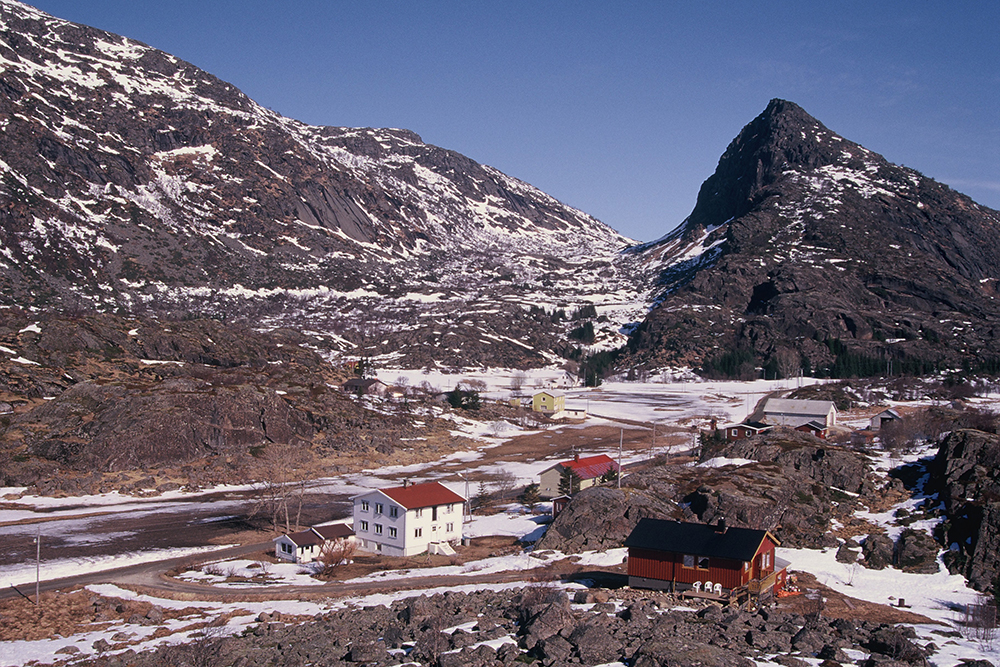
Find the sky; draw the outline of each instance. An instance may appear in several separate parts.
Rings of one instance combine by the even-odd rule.
[[[56,16],[131,37],[178,56],[238,87],[259,103],[289,117],[317,125],[407,128],[426,142],[451,149],[532,184],[638,241],[654,240],[677,226],[692,211],[700,184],[710,175],[729,142],[775,97],[791,100],[842,136],[949,185],[985,205],[1000,210],[1000,2],[951,2],[712,2],[549,0],[490,2],[447,1],[223,0],[35,0],[34,6]]]

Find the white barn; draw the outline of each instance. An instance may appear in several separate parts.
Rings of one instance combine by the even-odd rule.
[[[806,424],[811,421],[817,421],[824,424],[828,430],[837,424],[837,410],[833,401],[782,399],[768,398],[763,407],[763,421],[771,425],[775,425],[795,427]]]
[[[360,550],[394,556],[409,556],[425,552],[453,554],[452,546],[462,540],[464,498],[438,482],[431,482],[369,491],[353,498],[354,529]]]

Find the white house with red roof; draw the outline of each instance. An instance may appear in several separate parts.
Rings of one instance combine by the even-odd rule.
[[[317,526],[301,531],[282,535],[274,538],[276,558],[298,563],[307,563],[317,560],[326,544],[341,541],[354,541],[354,533],[348,526],[342,523],[323,526]]]
[[[577,454],[573,460],[560,462],[542,472],[540,476],[539,492],[542,498],[553,498],[565,494],[559,488],[562,477],[565,469],[571,469],[579,479],[579,490],[598,484],[601,478],[610,471],[620,472],[618,464],[607,455],[602,454],[594,456],[581,458]]]
[[[369,491],[353,498],[354,530],[359,547],[365,551],[395,556],[409,556],[425,552],[453,554],[452,546],[462,540],[463,510],[466,499],[438,482],[429,482]]]

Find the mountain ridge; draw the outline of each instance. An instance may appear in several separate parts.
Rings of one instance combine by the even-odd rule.
[[[648,259],[662,262],[658,303],[630,342],[631,359],[649,364],[694,363],[743,349],[752,355],[741,375],[771,361],[781,349],[802,356],[800,367],[829,368],[840,353],[830,348],[834,339],[870,362],[896,360],[927,370],[1000,353],[992,321],[999,312],[995,302],[1000,256],[1000,214],[914,171],[891,163],[860,145],[838,136],[792,102],[775,100],[744,128],[722,154],[716,172],[704,182],[691,215],[671,234],[638,250]]]
[[[8,305],[237,317],[269,326],[293,325],[347,331],[345,350],[361,343],[366,328],[384,330],[390,342],[362,352],[372,355],[412,349],[411,364],[428,363],[428,350],[443,347],[431,326],[419,338],[392,339],[423,316],[443,319],[455,311],[498,309],[502,315],[476,322],[490,336],[504,338],[510,320],[520,321],[529,354],[510,341],[478,346],[473,363],[537,365],[565,345],[566,325],[531,320],[531,305],[554,311],[597,302],[611,322],[599,332],[606,346],[624,343],[618,324],[638,320],[645,311],[644,277],[635,262],[620,259],[619,250],[633,243],[602,223],[519,180],[455,152],[426,144],[411,130],[311,126],[264,109],[231,85],[170,55],[123,37],[56,19],[14,1],[0,4],[0,119],[8,140],[0,150],[0,301]],[[459,363],[461,355],[445,353],[445,363]]]

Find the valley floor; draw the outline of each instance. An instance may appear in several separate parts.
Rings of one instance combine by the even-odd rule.
[[[80,593],[46,593],[40,611],[21,598],[0,601],[0,618],[43,616],[47,606],[64,610],[64,617],[33,624],[49,632],[13,635],[9,624],[0,644],[0,665],[21,665],[31,661],[51,662],[193,640],[211,622],[221,633],[234,634],[250,627],[262,616],[277,613],[285,620],[311,618],[337,609],[384,604],[410,596],[447,591],[477,590],[483,584],[459,582],[496,575],[492,589],[517,588],[532,580],[551,578],[554,567],[620,572],[625,550],[615,549],[572,556],[516,550],[511,553],[471,554],[452,563],[420,562],[421,567],[373,571],[324,585],[297,566],[266,564],[261,555],[229,560],[214,567],[182,568],[176,579],[204,586],[204,596],[185,595],[183,600],[114,583],[90,584]],[[405,479],[439,480],[465,495],[458,471],[474,479],[486,479],[500,470],[513,472],[520,486],[537,479],[539,472],[576,451],[617,456],[620,437],[626,466],[666,453],[681,454],[691,446],[691,426],[742,419],[765,394],[785,388],[779,383],[614,383],[595,390],[569,390],[569,400],[588,401],[588,420],[525,433],[456,416],[455,429],[480,440],[481,447],[427,464],[391,467],[316,480],[310,484],[310,523],[346,518],[349,496]],[[42,580],[182,555],[209,559],[207,552],[235,536],[238,526],[229,523],[240,513],[250,489],[233,487],[193,495],[169,492],[155,498],[139,499],[114,495],[55,499],[20,496],[21,489],[0,489],[0,535],[14,547],[1,554],[0,585],[33,593],[35,574],[33,536],[42,534]],[[906,574],[895,570],[872,571],[834,561],[835,550],[783,549],[781,555],[815,584],[813,596],[834,595],[884,606],[891,613],[914,613],[928,620],[913,622],[921,643],[934,642],[933,665],[954,665],[965,659],[1000,660],[996,637],[979,635],[962,624],[963,611],[979,597],[960,577],[948,575],[943,565],[937,575]],[[494,514],[474,516],[465,533],[474,537],[506,536],[533,542],[546,528],[539,518],[513,504]],[[75,626],[71,610],[77,604],[123,609],[96,626]],[[334,589],[367,584],[403,589],[342,597]],[[865,517],[891,531],[898,530],[891,511]],[[495,377],[488,391],[496,398],[503,398],[505,377]],[[882,474],[903,461],[882,456],[876,465]],[[246,599],[219,601],[212,591],[242,593]],[[846,416],[847,424],[862,425],[866,412]],[[555,583],[571,592],[583,589],[582,583]],[[649,427],[654,421],[660,431],[655,445]],[[915,452],[908,459],[916,462],[929,452]],[[848,603],[840,608],[857,609],[861,603]],[[436,578],[450,582],[445,586],[434,586]],[[523,575],[510,582],[511,572]]]

